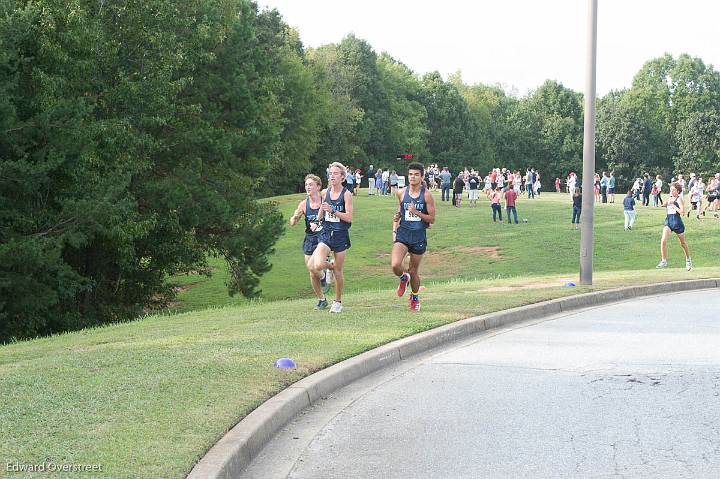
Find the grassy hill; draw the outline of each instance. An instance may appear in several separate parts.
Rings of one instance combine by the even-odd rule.
[[[579,270],[579,231],[574,230],[570,223],[572,204],[567,194],[543,193],[537,200],[529,200],[521,196],[518,202],[519,217],[529,222],[517,225],[493,224],[488,200],[483,197],[476,208],[469,208],[466,200],[461,208],[455,208],[437,196],[437,223],[428,232],[429,249],[422,267],[423,281],[429,284],[445,282],[452,279],[488,279],[500,277],[523,277],[559,274],[576,278]],[[394,197],[368,197],[364,189],[354,200],[354,221],[351,231],[352,246],[346,258],[346,291],[366,291],[391,288],[395,281],[389,267],[391,247],[391,219],[398,205]],[[659,259],[659,240],[665,214],[662,208],[640,208],[634,230],[625,232],[623,228],[622,195],[616,195],[618,203],[597,205],[595,209],[595,232],[594,271],[610,271],[653,269]],[[262,301],[284,299],[311,298],[312,294],[301,250],[304,227],[300,225],[289,227],[277,243],[271,271],[261,279]],[[248,301],[238,296],[229,298],[226,286],[227,274],[223,260],[212,259],[214,275],[210,278],[195,275],[174,277],[173,282],[184,289],[178,296],[177,311],[191,311],[213,306],[242,304]],[[687,234],[692,256],[697,266],[720,266],[717,251],[717,238],[720,222],[710,217],[701,221],[686,219]],[[289,195],[273,199],[288,219],[304,195]],[[683,253],[674,237],[669,246],[670,266],[684,267]]]
[[[430,246],[425,268],[428,290],[422,293],[423,309],[418,314],[408,311],[406,300],[394,296],[395,279],[389,274],[389,222],[395,204],[388,198],[359,197],[348,264],[349,294],[344,298],[345,310],[340,316],[314,312],[300,249],[302,228],[290,229],[279,243],[273,271],[263,280],[266,302],[249,302],[226,296],[221,270],[211,278],[183,277],[196,285],[181,296],[187,313],[151,316],[130,322],[0,346],[0,459],[8,463],[100,464],[103,473],[76,474],[72,477],[154,478],[183,477],[224,432],[266,399],[303,376],[386,342],[466,317],[586,291],[643,283],[720,276],[717,220],[688,221],[688,239],[697,268],[686,273],[679,245],[670,244],[670,269],[655,271],[662,212],[642,210],[635,230],[624,232],[620,206],[597,206],[596,273],[593,286],[564,287],[566,281],[577,278],[579,232],[570,228],[568,197],[544,195],[540,201],[520,201],[518,210],[530,222],[516,226],[492,224],[487,200],[477,209],[456,209],[439,204],[438,223],[430,232]],[[273,369],[275,359],[288,356],[300,365],[296,370]],[[288,216],[298,196],[278,199]],[[25,477],[33,475],[8,473],[2,467],[0,477]],[[41,477],[65,477],[56,473]]]

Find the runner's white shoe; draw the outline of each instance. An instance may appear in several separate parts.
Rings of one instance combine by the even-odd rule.
[[[341,302],[334,300],[330,308],[330,312],[333,313],[338,313],[342,312],[343,307]]]
[[[686,270],[689,271],[692,269],[692,261],[690,257],[689,256],[686,260]]]
[[[665,260],[661,260],[656,267],[657,269],[666,268],[668,265],[667,261]]]
[[[330,286],[334,281],[334,275],[333,270],[328,268],[324,270],[326,275],[325,280],[326,278],[327,289],[329,290]],[[327,260],[330,264],[334,264],[334,259],[329,258],[328,256]]]

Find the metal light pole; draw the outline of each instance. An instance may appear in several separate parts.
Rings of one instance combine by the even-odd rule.
[[[587,28],[588,34],[587,51],[584,126],[583,161],[582,194],[582,216],[580,254],[580,284],[592,285],[593,261],[594,190],[595,156],[595,129],[596,71],[597,41],[597,0],[588,0],[588,19]]]

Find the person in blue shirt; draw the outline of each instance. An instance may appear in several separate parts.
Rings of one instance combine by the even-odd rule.
[[[442,189],[441,200],[444,201],[451,201],[451,190],[450,192],[452,182],[451,181],[452,178],[450,172],[448,171],[448,167],[443,167],[442,171],[439,175],[441,182],[441,191]]]
[[[411,311],[418,311],[420,307],[419,292],[421,282],[419,272],[422,259],[427,247],[426,229],[435,222],[435,214],[436,210],[433,195],[423,184],[424,168],[421,163],[411,163],[408,167],[408,186],[401,189],[396,193],[399,203],[399,210],[396,216],[398,226],[393,228],[394,243],[392,249],[391,264],[394,274],[400,279],[396,294],[402,298],[409,282],[411,287],[410,304]],[[405,258],[409,253],[410,259],[409,265],[406,269],[403,263]]]
[[[616,180],[614,176],[614,172],[610,172],[610,176],[608,180],[608,195],[609,203],[614,203],[615,196],[615,192]]]
[[[355,182],[355,178],[353,173],[352,168],[348,168],[345,183],[347,190],[352,194],[354,194]]]
[[[600,181],[601,202],[603,203],[607,203],[607,192],[609,179],[606,172],[603,172]]]
[[[651,181],[648,173],[645,173],[643,181],[642,190],[643,199],[642,206],[647,207],[649,206],[650,199],[650,195],[652,190],[652,181]]]
[[[635,204],[635,200],[633,197],[633,190],[629,190],[626,196],[623,201],[623,205],[625,220],[625,230],[631,230],[636,218]]]

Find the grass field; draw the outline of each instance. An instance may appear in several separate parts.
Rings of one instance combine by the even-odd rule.
[[[469,208],[467,200],[459,210],[436,197],[438,211],[436,225],[428,231],[428,252],[422,266],[423,281],[428,284],[445,282],[452,279],[488,279],[500,277],[523,277],[556,274],[577,278],[579,269],[579,233],[570,224],[572,205],[567,194],[543,193],[539,199],[531,200],[521,197],[518,202],[519,219],[528,218],[528,224],[493,224],[488,200],[483,197],[476,208]],[[354,222],[350,232],[352,244],[346,259],[346,291],[365,291],[391,288],[395,280],[389,268],[391,245],[391,219],[398,205],[394,197],[369,197],[363,189],[354,199]],[[659,240],[665,214],[662,208],[638,208],[638,217],[632,232],[623,230],[622,195],[617,195],[615,204],[596,205],[595,213],[594,271],[610,271],[653,269],[659,260]],[[300,225],[288,228],[276,245],[276,253],[272,259],[273,269],[261,279],[262,300],[293,299],[313,296],[300,250],[305,229]],[[235,305],[247,303],[241,296],[228,297],[226,285],[227,275],[223,260],[215,259],[211,261],[214,273],[211,278],[194,275],[173,277],[173,282],[186,288],[178,296],[177,311],[188,311],[223,305]],[[720,266],[717,251],[720,221],[709,217],[701,221],[686,219],[687,237],[696,266]],[[676,239],[672,237],[669,247],[670,267],[684,267],[684,256]],[[289,217],[303,195],[291,195],[276,199],[285,217]]]
[[[148,478],[183,477],[216,440],[259,404],[297,379],[329,365],[395,339],[470,316],[592,290],[644,283],[720,276],[717,236],[720,224],[716,220],[687,221],[688,239],[697,268],[686,273],[678,243],[670,243],[670,269],[655,271],[662,212],[641,210],[635,230],[623,232],[621,206],[598,205],[594,286],[564,287],[565,282],[577,278],[579,233],[570,228],[567,197],[543,194],[541,201],[521,201],[517,208],[528,224],[492,225],[486,200],[477,210],[439,205],[438,223],[430,232],[430,247],[425,267],[428,286],[420,313],[410,313],[406,301],[393,295],[395,281],[388,271],[389,223],[394,206],[390,199],[358,197],[348,264],[348,288],[343,315],[315,314],[300,250],[302,228],[291,229],[279,242],[273,271],[262,281],[267,295],[264,303],[227,299],[221,271],[210,279],[184,277],[187,283],[198,283],[181,296],[186,313],[153,315],[137,321],[0,346],[0,459],[8,463],[100,464],[103,473],[75,473],[70,477]],[[300,365],[296,370],[275,370],[272,362],[288,355]],[[288,216],[298,197],[280,198],[281,206]],[[8,473],[3,466],[0,476],[27,477],[32,475]],[[52,472],[41,477],[69,477]]]

